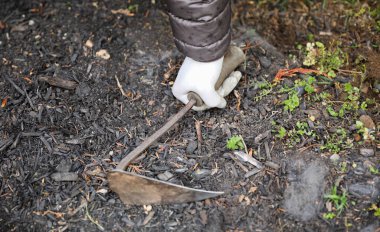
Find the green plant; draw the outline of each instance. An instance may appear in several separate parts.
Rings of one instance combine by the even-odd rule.
[[[369,129],[363,126],[365,125],[360,121],[356,121],[355,126],[357,130],[358,133],[362,136],[364,140],[375,140],[375,136],[373,135],[374,131],[372,131]]]
[[[330,213],[325,213],[323,214],[323,218],[329,220],[334,219],[336,216],[336,214],[332,212],[328,212]]]
[[[347,197],[345,191],[342,191],[342,195],[338,194],[337,187],[338,186],[333,186],[331,190],[330,194],[325,195],[324,197],[334,204],[336,211],[337,209],[338,215],[341,214],[346,207],[347,205]]]
[[[369,210],[374,211],[374,216],[378,217],[380,220],[380,207],[379,207],[375,204],[373,203],[369,209]]]
[[[266,81],[258,82],[257,85],[260,90],[260,94],[259,95],[254,97],[255,102],[256,101],[260,100],[265,96],[269,95],[272,92],[273,86],[271,83],[265,80]]]
[[[379,170],[376,168],[372,166],[369,166],[369,169],[372,174],[377,175],[379,174]]]
[[[319,71],[326,73],[329,77],[333,77],[337,76],[335,72],[340,69],[339,68],[343,66],[344,62],[344,58],[345,54],[343,52],[339,47],[339,44],[336,45],[332,44],[330,48],[326,49],[325,45],[320,42],[311,43],[309,41],[306,45],[306,55],[303,64],[306,66],[316,66]]]
[[[291,112],[299,106],[300,102],[300,100],[296,91],[293,91],[289,93],[288,99],[284,100],[283,105],[284,103],[284,109],[285,111],[289,110]]]
[[[350,148],[353,146],[352,141],[347,137],[347,133],[345,129],[343,128],[338,128],[335,133],[329,134],[326,137],[326,143],[320,147],[323,150],[327,150],[332,153],[338,153],[344,148]]]
[[[235,135],[233,136],[227,140],[227,148],[231,150],[236,150],[241,149],[241,150],[245,148],[242,136],[238,135]]]
[[[275,136],[281,139],[283,139],[287,134],[287,132],[285,128],[281,126],[278,130],[278,134]]]

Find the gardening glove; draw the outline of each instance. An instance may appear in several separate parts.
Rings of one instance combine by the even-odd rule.
[[[241,73],[237,71],[231,73],[229,77],[225,79],[225,80],[219,89],[215,91],[215,85],[219,78],[221,71],[224,57],[222,57],[217,60],[210,62],[199,62],[187,57],[186,57],[178,73],[172,89],[173,95],[186,105],[189,101],[187,96],[189,92],[194,92],[200,96],[204,103],[201,107],[194,106],[193,110],[200,111],[215,107],[221,108],[225,108],[226,104],[224,97],[228,95],[236,86],[241,78]]]

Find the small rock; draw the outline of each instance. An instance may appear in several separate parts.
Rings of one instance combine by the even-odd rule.
[[[339,161],[340,157],[338,154],[334,154],[330,156],[330,160],[335,163],[338,161]]]
[[[72,165],[71,160],[64,160],[56,167],[56,171],[62,173],[66,173],[70,171]]]
[[[28,23],[29,26],[34,26],[35,25],[35,21],[33,20],[29,20]]]
[[[174,175],[168,171],[164,171],[166,172],[160,174],[156,177],[159,177],[157,178],[163,181],[167,181],[173,177]]]
[[[259,61],[261,65],[265,68],[269,68],[270,67],[272,63],[271,60],[270,60],[266,57],[265,56],[261,56],[260,58],[259,56]]]
[[[205,169],[197,169],[197,170],[193,172],[193,177],[197,180],[199,180],[204,178],[210,175],[211,175],[211,170]]]
[[[108,200],[108,203],[111,204],[115,204],[116,200],[115,202],[115,199],[112,199]]]
[[[87,40],[85,43],[85,46],[89,48],[91,48],[95,45],[94,44],[91,40]]]
[[[273,162],[269,161],[265,162],[265,164],[266,166],[276,170],[278,170],[280,167],[281,166]]]
[[[308,114],[309,117],[312,121],[317,120],[321,117],[321,112],[318,110],[304,110],[303,112],[307,114]],[[313,118],[314,120],[311,119]]]
[[[374,149],[365,148],[361,148],[360,150],[360,154],[366,157],[369,157],[374,155]]]
[[[378,194],[374,186],[369,184],[363,183],[354,183],[356,184],[351,184],[348,188],[349,193],[359,198],[370,197],[375,197],[375,194]]]
[[[304,95],[305,93],[305,88],[303,86],[299,86],[295,88],[297,89],[296,90],[297,94],[299,97]]]
[[[57,172],[52,174],[51,177],[53,180],[58,182],[63,181],[77,181],[78,179],[78,174],[73,172]]]
[[[363,115],[361,116],[360,116],[359,120],[364,124],[364,128],[365,126],[366,128],[375,130],[376,128],[376,126],[371,117],[367,115]]]
[[[264,139],[270,136],[271,134],[271,130],[267,130],[269,131],[265,131],[264,133],[260,134],[259,135],[255,137],[254,141],[257,145],[259,143]]]
[[[186,153],[189,154],[193,154],[194,152],[197,148],[198,147],[198,143],[195,141],[190,141],[186,149]]]
[[[110,55],[107,50],[103,49],[100,49],[100,50],[96,52],[96,57],[98,57],[106,60],[110,59]]]
[[[262,169],[255,168],[254,169],[248,172],[244,175],[245,178],[249,178],[249,177],[254,175],[260,172],[261,170]]]

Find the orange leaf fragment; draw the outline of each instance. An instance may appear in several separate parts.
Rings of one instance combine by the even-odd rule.
[[[273,82],[278,83],[284,78],[282,77],[290,77],[294,76],[294,74],[298,73],[305,74],[316,73],[314,74],[322,75],[328,77],[327,75],[317,70],[311,69],[299,68],[296,68],[292,69],[279,69],[279,70],[276,75],[273,81]]]
[[[7,104],[7,102],[8,98],[6,98],[2,100],[1,107],[4,108]]]

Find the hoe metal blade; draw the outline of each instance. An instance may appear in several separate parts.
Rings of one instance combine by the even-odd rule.
[[[114,169],[108,173],[108,177],[110,188],[119,195],[120,199],[126,204],[131,205],[160,204],[168,204],[181,203],[204,200],[205,199],[215,197],[223,194],[223,192],[208,191],[186,187],[179,185],[166,182],[155,179],[132,173],[121,170]]]

